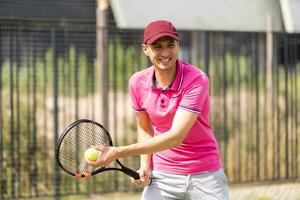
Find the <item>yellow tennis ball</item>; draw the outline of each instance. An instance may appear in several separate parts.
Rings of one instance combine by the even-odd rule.
[[[93,148],[91,148],[87,149],[84,153],[84,158],[87,160],[91,161],[95,161],[97,160],[99,155],[99,151],[97,151],[97,150]]]

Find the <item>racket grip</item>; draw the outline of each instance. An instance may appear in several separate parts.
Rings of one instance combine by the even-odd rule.
[[[124,173],[133,178],[137,180],[138,179],[140,179],[139,173],[133,170],[128,168],[124,168],[123,171]]]

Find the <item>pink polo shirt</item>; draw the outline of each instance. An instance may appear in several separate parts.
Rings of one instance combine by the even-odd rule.
[[[176,147],[153,154],[152,163],[152,169],[164,172],[178,174],[194,174],[216,170],[222,167],[219,152],[218,145],[212,131],[209,114],[210,112],[209,89],[209,80],[206,74],[198,68],[182,61],[177,60],[177,68],[176,77],[171,86],[166,89],[158,88],[155,83],[154,69],[153,66],[133,74],[129,81],[129,87],[133,109],[137,112],[147,112],[150,118],[156,135],[162,134],[171,128],[172,122],[177,109],[183,109],[192,112],[197,113],[198,117],[195,123],[190,130],[180,146]]]

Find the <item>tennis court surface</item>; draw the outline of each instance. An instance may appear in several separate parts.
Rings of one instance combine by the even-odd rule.
[[[300,200],[300,182],[296,183],[277,184],[263,185],[248,185],[240,186],[236,185],[234,186],[230,186],[230,200]],[[61,198],[64,200],[104,200],[139,200],[141,193],[111,193],[109,194],[84,196],[69,196]]]

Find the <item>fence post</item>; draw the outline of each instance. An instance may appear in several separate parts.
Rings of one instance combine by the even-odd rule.
[[[205,45],[204,56],[205,67],[205,71],[209,77],[209,68],[210,52],[210,33],[206,31],[204,34],[205,35],[204,38]]]
[[[2,126],[3,128],[2,107],[2,49],[0,49],[0,168],[3,169],[4,169],[4,165],[3,164],[4,160],[3,147],[3,131]],[[4,190],[5,184],[4,186],[5,181],[4,176],[4,170],[1,170],[0,175],[0,199],[4,199]],[[0,47],[2,47],[2,35],[0,31]]]
[[[108,100],[108,65],[106,52],[107,48],[107,15],[108,7],[109,5],[107,0],[97,0],[97,12],[96,16],[97,40],[97,63],[100,74],[100,86],[99,88],[100,96],[101,116],[101,121],[106,128],[108,125],[108,108],[107,104]]]
[[[267,121],[267,129],[265,130],[269,130],[272,134],[271,133],[268,137],[269,139],[265,138],[265,144],[266,144],[268,140],[273,142],[275,137],[273,127],[273,118],[274,114],[272,110],[273,106],[273,42],[272,23],[272,18],[269,14],[266,19],[266,71],[266,111],[267,119],[272,119]],[[264,178],[268,178],[269,176],[267,164],[267,158],[268,154],[271,154],[271,151],[265,154],[265,163],[266,163],[265,167],[266,177]],[[272,150],[271,148],[266,148],[267,152],[269,149]],[[272,156],[272,164],[274,158]],[[272,171],[274,171],[274,168],[272,168]],[[267,145],[264,146],[267,147]]]
[[[58,73],[57,46],[57,34],[54,28],[51,35],[52,35],[51,41],[52,39],[53,59],[53,89],[54,103],[53,113],[54,135],[54,145],[56,149],[56,143],[58,136],[58,121],[59,123],[58,114],[58,82],[59,78],[58,77]],[[60,174],[58,166],[58,165],[55,160],[54,163],[54,195],[56,200],[59,200],[60,198]]]

